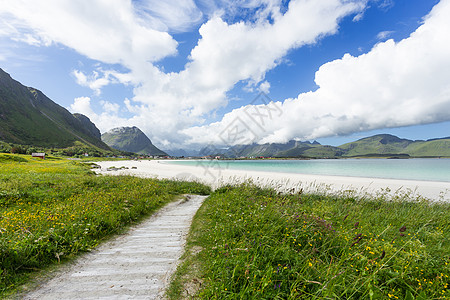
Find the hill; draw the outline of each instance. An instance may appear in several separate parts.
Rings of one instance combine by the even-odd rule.
[[[354,142],[349,143],[339,146],[339,148],[343,149],[345,152],[344,156],[355,156],[373,154],[396,154],[401,153],[411,144],[415,142],[407,139],[402,139],[392,135],[386,134],[380,134],[358,140]]]
[[[94,148],[109,150],[109,147],[99,139],[99,132],[95,125],[84,115],[72,115],[69,111],[57,104],[47,97],[39,90],[25,86],[11,78],[12,77],[0,68],[0,140],[5,142],[26,145],[31,145],[41,147],[47,147],[62,148],[74,146],[78,142]]]
[[[414,141],[387,134],[381,134],[365,138],[336,147],[327,145],[322,145],[317,142],[310,142],[290,141],[287,143],[275,143],[242,145],[238,145],[231,147],[226,150],[202,151],[203,155],[222,155],[229,158],[244,157],[263,157],[286,158],[332,158],[361,156],[396,157],[450,157],[450,138],[438,138],[425,141],[421,140]]]
[[[101,135],[102,140],[108,145],[113,148],[123,151],[132,152],[140,154],[156,156],[167,156],[167,153],[162,151],[152,144],[151,140],[137,127],[121,127],[119,128],[115,128]]]
[[[398,154],[403,154],[415,157],[450,157],[450,138],[443,138],[433,139],[426,141],[420,140],[414,141],[406,139],[402,139],[392,135],[382,134],[361,139],[357,141],[338,146],[346,152],[342,156],[354,156],[369,155],[373,154],[377,155]]]

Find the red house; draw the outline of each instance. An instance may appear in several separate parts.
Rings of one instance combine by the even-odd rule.
[[[39,157],[37,158],[45,159],[45,153],[32,153],[32,157]]]

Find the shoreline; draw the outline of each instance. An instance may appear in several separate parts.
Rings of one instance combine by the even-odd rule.
[[[253,172],[267,172],[277,174],[291,175],[294,174],[306,176],[316,176],[335,177],[358,178],[383,179],[381,180],[399,180],[423,182],[440,182],[445,184],[450,183],[450,179],[449,181],[434,179],[408,178],[383,177],[371,176],[373,177],[365,176],[352,175],[340,174],[331,174],[309,173],[300,173],[296,171],[280,171],[276,170],[266,171],[261,171],[257,169],[249,169],[244,171]],[[171,164],[173,161],[175,165],[177,161],[178,162],[184,162],[189,161],[194,162],[198,162],[198,164],[215,164],[216,160],[192,159],[194,160],[178,159],[174,159],[172,160],[163,160],[160,162]],[[224,168],[232,171],[237,170],[243,170],[236,168],[228,168],[228,167]],[[223,160],[218,160],[222,164],[227,164],[227,159]],[[241,160],[229,160],[232,161],[253,161],[251,160],[243,159]],[[298,159],[281,159],[284,160],[292,160],[296,161]],[[329,160],[327,159],[314,159],[317,160]],[[261,161],[271,161],[269,160],[259,160]],[[185,165],[185,164],[181,163],[177,165]],[[186,164],[188,166],[192,166],[192,164]],[[344,158],[347,159],[355,159],[353,158]],[[418,159],[423,159],[422,157]],[[259,159],[254,159],[257,161]]]
[[[142,177],[150,177],[162,179],[187,180],[196,180],[209,185],[214,189],[227,184],[236,184],[250,180],[260,186],[274,188],[282,192],[293,191],[297,192],[301,189],[306,192],[318,192],[326,194],[354,194],[358,196],[382,196],[390,199],[408,194],[411,200],[422,197],[434,201],[441,201],[450,202],[450,182],[429,181],[390,179],[358,177],[304,174],[227,169],[217,167],[212,160],[201,166],[189,166],[178,164],[169,164],[159,160],[130,160],[128,161],[110,161],[94,162],[102,168],[94,170],[97,174],[118,175],[130,175]],[[112,167],[116,167],[115,171],[107,171]]]

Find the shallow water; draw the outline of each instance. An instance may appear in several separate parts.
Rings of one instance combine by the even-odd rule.
[[[246,160],[214,161],[214,164],[219,166],[224,169],[232,169],[277,172],[307,174],[360,177],[398,179],[434,181],[450,182],[450,159],[318,159],[314,160]],[[209,163],[201,160],[186,160],[184,161],[170,161],[170,163],[194,166],[198,166],[201,164],[207,165]]]

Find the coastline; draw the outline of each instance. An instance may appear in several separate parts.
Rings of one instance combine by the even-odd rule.
[[[162,160],[131,160],[129,161],[110,161],[94,162],[102,168],[94,170],[97,174],[118,175],[130,175],[142,177],[150,177],[162,179],[189,180],[196,180],[209,185],[214,189],[224,185],[244,182],[250,180],[259,186],[275,188],[280,191],[297,191],[301,189],[306,192],[317,192],[329,194],[355,194],[359,196],[383,196],[390,199],[407,194],[411,200],[422,197],[434,201],[443,201],[450,202],[450,182],[407,180],[374,178],[318,175],[240,170],[219,168],[212,160],[198,166],[190,166],[166,163]],[[115,167],[114,171],[107,169]]]

